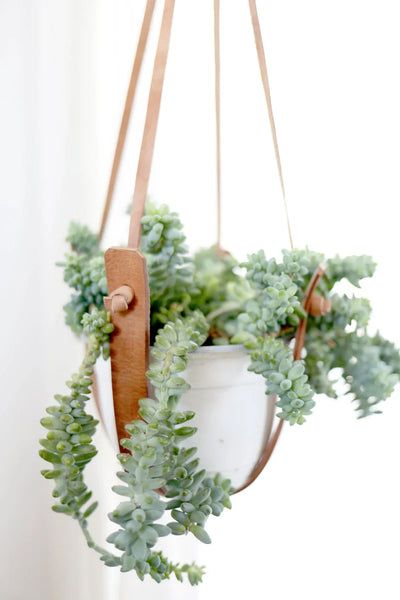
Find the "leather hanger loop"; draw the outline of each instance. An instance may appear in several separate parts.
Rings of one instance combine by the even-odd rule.
[[[143,135],[136,176],[131,215],[128,243],[129,248],[138,248],[140,244],[141,232],[141,219],[143,215],[152,163],[163,86],[168,54],[175,0],[165,0],[164,8],[159,39],[154,65]]]
[[[215,111],[216,133],[216,218],[217,222],[216,239],[217,250],[221,250],[221,231],[222,225],[221,202],[221,130],[220,107],[220,0],[214,0],[214,55],[215,77]]]
[[[288,207],[280,153],[277,135],[275,120],[273,111],[272,102],[268,72],[264,47],[257,9],[256,4],[256,0],[249,0],[249,6],[257,54],[259,65],[260,73],[266,101],[268,114],[274,149],[275,156],[278,172],[287,225],[288,234],[291,248],[294,248],[293,238]]]
[[[123,151],[125,146],[127,133],[129,126],[132,109],[136,93],[137,85],[143,63],[143,59],[146,48],[155,5],[155,0],[147,0],[144,16],[137,46],[127,93],[117,141],[114,154],[112,167],[110,175],[98,236],[100,241],[102,240],[109,216],[122,157]]]

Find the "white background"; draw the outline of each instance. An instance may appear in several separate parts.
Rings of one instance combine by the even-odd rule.
[[[53,265],[64,253],[63,235],[71,218],[97,226],[144,3],[136,0],[0,0],[1,132],[2,395],[0,403],[1,483],[0,597],[5,600],[36,600],[211,599],[219,597],[285,600],[399,599],[398,563],[400,530],[398,470],[400,401],[398,392],[384,405],[384,415],[357,422],[348,400],[332,401],[320,397],[314,414],[302,428],[287,429],[267,470],[251,488],[233,500],[233,510],[209,525],[214,544],[201,550],[200,561],[208,566],[203,586],[195,590],[173,584],[139,584],[133,575],[123,576],[102,567],[85,546],[74,523],[50,511],[50,485],[37,474],[42,465],[37,456],[38,422],[46,405],[80,361],[82,347],[63,326],[62,304],[68,296],[60,272]],[[373,326],[400,343],[398,266],[400,103],[399,68],[398,3],[393,0],[336,0],[335,4],[313,0],[268,0],[258,3],[268,61],[280,145],[296,244],[332,254],[371,253],[380,264],[376,276],[363,290],[374,304]],[[178,0],[150,189],[152,198],[180,210],[192,248],[214,240],[214,153],[212,0]],[[246,0],[222,0],[223,244],[240,257],[263,246],[271,256],[288,242]],[[154,45],[154,34],[146,63],[108,237],[110,243],[124,242],[126,223],[120,216],[130,200]],[[105,514],[116,502],[108,490],[113,483],[114,458],[101,432],[97,439],[101,452],[89,475]],[[104,537],[106,524],[99,514],[96,523],[97,534]],[[173,540],[169,552],[178,558],[180,544]],[[196,556],[196,546],[188,543],[187,557]]]

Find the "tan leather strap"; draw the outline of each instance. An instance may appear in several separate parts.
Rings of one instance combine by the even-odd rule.
[[[149,318],[150,310],[146,263],[144,257],[137,249],[125,248],[109,248],[105,254],[105,265],[107,281],[109,289],[115,291],[105,301],[106,306],[119,296],[125,296],[125,305],[120,306],[123,310],[115,310],[111,315],[115,329],[111,337],[110,351],[112,375],[112,382],[114,409],[118,441],[126,436],[125,426],[133,420],[139,418],[139,400],[147,396],[147,382],[146,373],[148,368],[149,338]]]
[[[147,44],[148,36],[155,5],[155,0],[147,0],[144,16],[137,46],[126,98],[117,141],[114,154],[113,161],[99,230],[99,239],[102,239],[108,219],[117,179],[129,124],[138,81],[140,75],[144,54]]]
[[[221,135],[220,112],[220,0],[214,0],[214,52],[215,74],[215,108],[216,130],[216,216],[217,220],[216,237],[216,245],[219,250],[221,247],[221,164]]]
[[[310,281],[306,291],[303,303],[303,307],[307,314],[309,313],[311,308],[315,290],[320,280],[325,272],[325,266],[321,264],[317,268],[313,276]],[[301,352],[304,346],[305,335],[307,324],[307,316],[300,321],[300,322],[297,328],[295,340],[294,355],[295,360],[300,360],[301,356]]]
[[[238,493],[248,487],[261,473],[269,461],[281,434],[284,421],[280,420],[271,438],[267,437],[266,443],[262,454],[248,478],[243,485],[236,489],[234,493]],[[303,303],[303,307],[308,314],[313,296],[316,288],[325,271],[325,267],[319,264],[313,275],[305,292]],[[293,353],[294,360],[300,360],[303,347],[304,347],[306,327],[307,325],[307,317],[304,317],[300,322],[297,328]]]
[[[148,102],[147,111],[141,147],[138,164],[133,198],[128,243],[129,248],[138,248],[140,244],[141,230],[141,220],[144,210],[153,156],[155,139],[158,121],[163,85],[168,54],[175,0],[165,0],[159,39],[154,63],[152,79]]]
[[[268,73],[265,53],[260,26],[256,4],[256,0],[249,0],[249,5],[259,65],[262,83],[266,100],[269,120],[272,136],[276,161],[279,177],[286,218],[288,232],[291,248],[294,248],[291,226],[287,201],[280,154],[274,117]]]

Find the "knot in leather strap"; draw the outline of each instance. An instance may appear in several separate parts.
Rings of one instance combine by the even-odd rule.
[[[332,307],[331,300],[315,292],[311,296],[309,305],[308,310],[309,314],[314,317],[323,316],[331,311]]]
[[[123,285],[112,292],[104,300],[104,304],[106,309],[112,313],[128,311],[128,307],[134,296],[134,292],[131,287],[127,285]]]

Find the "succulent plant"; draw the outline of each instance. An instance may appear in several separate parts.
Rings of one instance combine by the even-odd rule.
[[[400,355],[397,347],[377,333],[367,331],[371,309],[367,299],[338,293],[335,284],[343,279],[358,289],[362,280],[373,275],[376,264],[367,256],[324,259],[324,255],[307,250],[283,250],[281,259],[267,258],[263,250],[249,256],[241,265],[229,254],[214,247],[189,255],[179,216],[164,206],[149,205],[142,222],[142,249],[147,261],[151,299],[152,363],[147,375],[154,391],[153,397],[140,400],[140,418],[125,426],[130,437],[120,441],[126,452],[117,455],[122,468],[116,475],[121,482],[112,489],[123,499],[108,516],[119,528],[106,539],[116,550],[103,549],[94,542],[88,528],[88,519],[97,506],[84,481],[84,469],[97,453],[93,440],[97,422],[85,409],[90,394],[94,366],[100,355],[107,359],[113,326],[102,304],[107,291],[103,256],[96,236],[86,227],[73,223],[68,234],[70,250],[62,263],[64,278],[72,290],[70,301],[65,307],[67,325],[86,338],[86,352],[78,372],[67,382],[68,392],[55,398],[41,422],[48,434],[41,443],[40,455],[50,466],[41,472],[45,478],[54,480],[54,510],[76,519],[88,543],[108,566],[117,566],[123,571],[134,571],[141,580],[147,575],[159,582],[174,576],[181,582],[185,576],[193,586],[201,581],[205,569],[195,564],[174,564],[154,548],[160,536],[190,534],[206,545],[211,541],[206,528],[209,516],[218,516],[230,505],[231,483],[220,474],[211,476],[201,467],[194,448],[181,444],[196,432],[190,424],[194,413],[179,410],[179,400],[189,387],[183,376],[191,354],[202,344],[243,344],[249,354],[249,369],[265,378],[266,394],[277,395],[278,416],[293,425],[303,424],[315,405],[315,393],[338,397],[331,375],[333,368],[347,384],[347,395],[355,402],[358,416],[363,417],[379,412],[377,405],[391,395],[400,377]],[[305,314],[302,302],[314,270],[323,260],[327,269],[318,289],[328,299],[331,310],[325,314],[308,316],[308,329],[304,357],[294,361],[291,347],[297,326]]]

